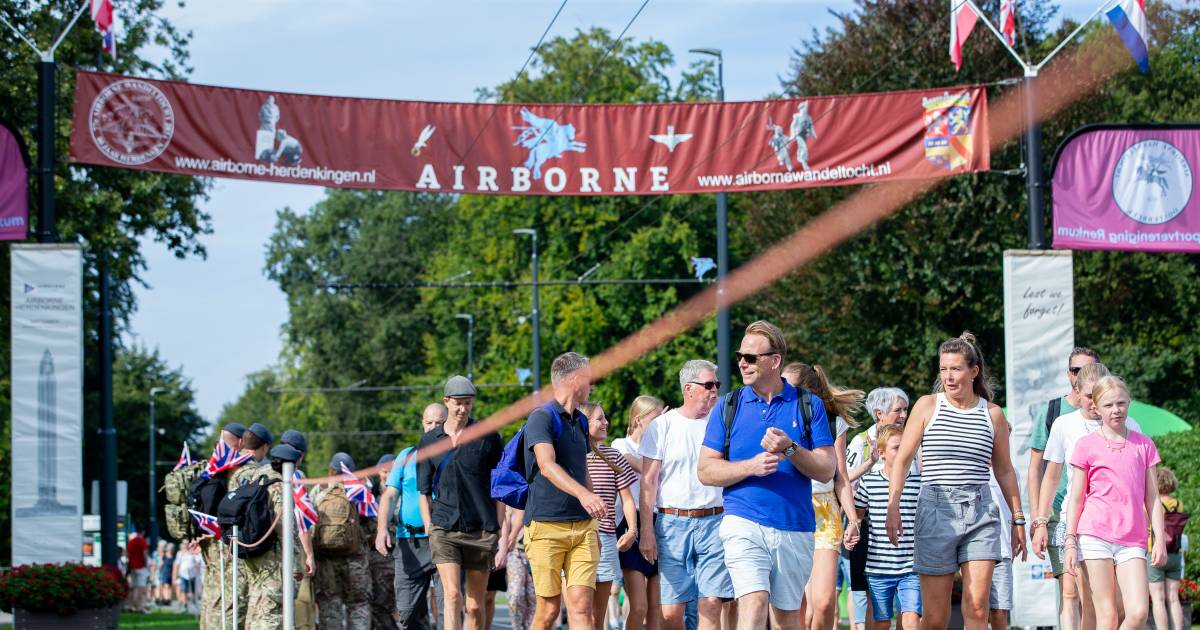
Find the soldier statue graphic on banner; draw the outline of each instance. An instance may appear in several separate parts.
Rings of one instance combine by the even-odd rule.
[[[805,101],[798,104],[796,113],[792,117],[789,140],[796,141],[796,158],[806,172],[810,170],[809,161],[808,141],[810,137],[815,140],[817,136],[813,120],[808,110],[809,104]]]
[[[780,165],[786,168],[790,172],[794,169],[790,157],[788,144],[789,140],[782,127],[771,120],[768,120],[767,128],[771,134],[769,141],[769,145],[773,150]]]

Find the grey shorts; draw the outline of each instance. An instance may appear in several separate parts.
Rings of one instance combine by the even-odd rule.
[[[992,583],[989,599],[989,606],[991,610],[998,610],[1011,611],[1013,607],[1013,579],[1012,560],[1004,559],[996,565],[993,572]]]
[[[1001,561],[1001,526],[987,484],[953,487],[930,485],[923,486],[920,492],[915,520],[914,570],[921,575],[948,575],[957,572],[961,564],[971,561]]]

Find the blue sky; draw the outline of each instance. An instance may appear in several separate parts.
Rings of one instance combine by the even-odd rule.
[[[344,96],[447,101],[475,101],[475,87],[492,86],[514,76],[559,5],[558,0],[415,1],[381,0],[194,0],[182,8],[169,1],[166,15],[175,25],[194,34],[190,48],[194,82],[235,87]],[[287,311],[285,296],[263,274],[265,248],[279,208],[307,209],[323,197],[323,188],[217,179],[205,209],[212,216],[214,233],[204,238],[209,258],[178,261],[150,238],[142,243],[149,267],[144,276],[150,287],[137,289],[139,307],[125,341],[158,348],[166,360],[192,378],[200,412],[211,421],[242,392],[245,375],[278,361]],[[752,100],[780,90],[778,77],[788,69],[791,52],[816,29],[823,29],[835,23],[828,10],[852,11],[853,2],[652,0],[625,36],[638,40],[653,38],[665,42],[685,65],[689,47],[716,47],[724,50],[727,100]],[[550,37],[598,26],[617,34],[641,4],[640,0],[569,0]],[[1092,2],[1065,2],[1064,15],[1084,19],[1095,6]]]

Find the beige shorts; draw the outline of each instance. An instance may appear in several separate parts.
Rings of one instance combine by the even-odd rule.
[[[599,544],[596,521],[586,520],[559,522],[532,521],[525,529],[525,550],[531,569],[535,593],[540,597],[555,597],[561,594],[564,575],[567,587],[582,586],[594,589],[600,557]]]
[[[839,504],[833,492],[813,493],[812,501],[815,517],[815,530],[814,534],[815,550],[821,550],[840,551],[840,546],[843,534],[842,516]]]

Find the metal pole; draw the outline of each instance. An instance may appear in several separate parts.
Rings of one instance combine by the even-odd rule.
[[[294,624],[295,585],[293,575],[294,548],[293,529],[295,527],[294,514],[293,480],[295,468],[295,462],[284,462],[282,466],[283,487],[283,514],[281,518],[283,530],[282,550],[283,618],[283,630],[293,630]]]
[[[116,449],[116,430],[113,424],[112,389],[112,325],[108,252],[100,251],[98,257],[100,312],[99,366],[100,372],[100,403],[102,418],[100,434],[102,447],[102,475],[100,487],[101,498],[102,558],[105,565],[118,566],[119,560],[117,544]]]
[[[39,208],[37,236],[39,243],[55,242],[54,173],[55,152],[54,147],[56,87],[55,83],[56,65],[51,56],[43,55],[42,59],[37,65],[38,86],[37,115],[38,161],[37,169]]]
[[[542,385],[540,370],[541,366],[540,312],[539,301],[539,259],[537,243],[537,233],[532,231],[532,274],[533,310],[532,314],[533,322],[533,357],[532,374],[534,382],[534,392],[540,392]]]
[[[1027,183],[1028,231],[1030,249],[1045,249],[1044,218],[1044,195],[1041,123],[1039,119],[1036,90],[1037,70],[1030,69],[1025,73],[1024,90],[1024,104],[1026,129],[1025,138],[1025,156]]]
[[[234,525],[231,541],[232,557],[232,597],[233,601],[232,614],[232,626],[234,630],[238,629],[238,562],[239,554],[238,550],[239,546],[238,529],[237,525]]]
[[[159,534],[158,530],[157,511],[156,466],[156,438],[157,434],[155,396],[165,389],[156,387],[149,390],[150,415],[149,458],[149,517],[148,528],[150,548],[155,548]]]
[[[225,547],[222,539],[218,538],[220,563],[220,596],[221,626],[222,630],[226,630],[227,624],[225,613]]]

